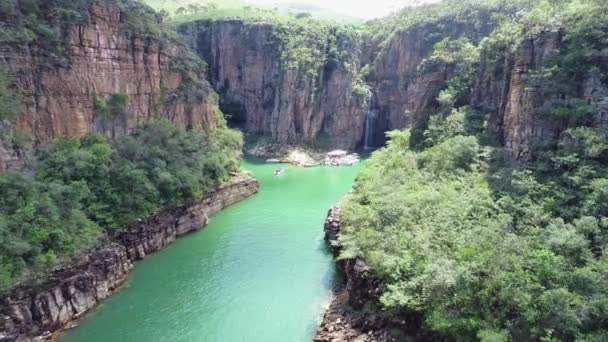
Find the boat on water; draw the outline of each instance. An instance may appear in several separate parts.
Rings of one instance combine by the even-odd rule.
[[[285,169],[283,168],[277,168],[279,169],[275,169],[274,174],[276,176],[277,176],[281,175],[285,173]]]

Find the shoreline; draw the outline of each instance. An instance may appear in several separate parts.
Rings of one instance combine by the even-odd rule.
[[[250,197],[259,191],[259,183],[250,173],[242,172],[235,175],[228,181],[216,188],[195,204],[186,207],[166,209],[146,219],[132,224],[123,232],[107,238],[88,254],[84,255],[71,264],[59,266],[45,276],[43,282],[18,285],[0,296],[0,342],[12,341],[54,340],[98,304],[125,286],[134,261],[143,259],[148,255],[164,248],[174,242],[177,238],[202,229],[208,225],[210,216],[231,205]]]
[[[342,274],[342,281],[334,291],[330,302],[322,316],[321,322],[314,337],[312,342],[393,342],[398,340],[391,333],[388,323],[376,306],[376,299],[378,298],[380,285],[376,279],[369,275],[367,266],[362,260],[356,259],[335,260],[337,271]],[[341,249],[337,241],[340,228],[340,217],[344,199],[329,209],[324,226],[325,238],[335,258],[339,255]]]
[[[254,144],[244,149],[247,156],[264,160],[267,163],[283,163],[306,168],[326,165],[335,166],[351,166],[361,162],[361,156],[356,152],[341,150],[325,150],[308,148],[300,145],[278,144]]]

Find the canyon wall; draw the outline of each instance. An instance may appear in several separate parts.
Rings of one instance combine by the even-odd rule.
[[[287,67],[284,55],[291,48],[282,37],[286,29],[279,24],[268,21],[218,20],[205,20],[182,24],[178,29],[189,45],[208,63],[208,77],[213,87],[220,95],[220,107],[236,123],[243,123],[246,131],[279,143],[303,143],[322,140],[328,147],[352,149],[362,145],[367,124],[372,123],[372,146],[381,146],[384,141],[384,132],[394,129],[410,128],[425,120],[429,113],[438,109],[436,98],[451,76],[452,70],[446,65],[428,63],[428,58],[435,43],[446,37],[469,37],[475,44],[492,31],[494,25],[489,13],[480,13],[476,26],[464,20],[452,18],[416,25],[395,33],[379,54],[364,50],[369,43],[357,35],[340,33],[337,29],[329,36],[337,41],[337,50],[349,57],[346,63],[336,62],[331,56],[330,40],[319,50],[323,55],[323,63],[312,75],[301,68]],[[362,67],[366,65],[373,71],[367,82],[368,94],[356,94],[355,88],[360,84]],[[373,111],[375,117],[373,121],[365,123],[366,115]]]
[[[208,64],[210,82],[221,97],[220,108],[232,117],[234,122],[242,121],[247,132],[268,137],[272,141],[282,143],[303,143],[316,141],[335,148],[353,149],[362,142],[365,117],[368,109],[367,99],[353,94],[353,83],[359,70],[360,41],[348,35],[335,32],[330,33],[330,38],[335,39],[338,50],[344,52],[349,59],[348,63],[332,61],[325,56],[323,65],[311,71],[287,66],[283,56],[286,44],[280,37],[278,24],[266,22],[245,22],[241,20],[208,20],[183,24],[178,30],[185,36],[188,43]],[[329,47],[329,42],[321,42],[321,53],[326,54]]]
[[[291,63],[286,56],[290,49],[309,48],[291,44],[288,37],[299,32],[293,26],[265,20],[249,21],[234,19],[206,20],[183,23],[178,29],[190,47],[207,62],[208,67],[187,67],[190,51],[173,40],[138,36],[125,29],[125,13],[116,0],[91,0],[86,21],[63,27],[62,38],[64,59],[49,59],[48,53],[34,44],[26,48],[0,44],[0,70],[12,75],[23,97],[21,112],[12,125],[1,124],[0,133],[4,138],[11,129],[32,137],[37,145],[59,136],[80,136],[90,132],[101,132],[111,136],[126,134],[158,117],[171,120],[181,127],[214,127],[218,99],[213,90],[219,92],[221,109],[237,124],[241,123],[247,132],[273,142],[293,144],[309,143],[329,148],[353,149],[362,145],[367,130],[372,132],[372,146],[382,146],[384,132],[395,129],[423,127],[429,115],[441,109],[435,98],[454,74],[449,65],[428,61],[435,43],[446,37],[466,37],[476,44],[490,34],[496,24],[490,12],[471,13],[465,18],[447,16],[414,24],[393,34],[381,49],[356,33],[333,27],[327,29],[311,49],[320,55],[312,69]],[[560,32],[541,32],[524,37],[516,51],[507,51],[496,60],[496,51],[482,51],[477,79],[471,93],[471,107],[488,115],[488,129],[498,142],[510,149],[515,157],[525,157],[533,141],[555,139],[563,129],[565,123],[539,119],[535,114],[547,101],[543,83],[532,79],[532,71],[541,69],[560,49],[562,38]],[[598,104],[597,126],[608,126],[608,103],[605,86],[591,78],[585,87],[585,98]],[[18,166],[25,153],[5,138],[0,144],[0,170]],[[108,101],[114,94],[127,94],[128,101],[121,115],[109,115],[96,108],[96,100]],[[366,116],[374,112],[373,129],[366,130]],[[361,75],[364,66],[370,71],[369,75]]]
[[[213,91],[205,80],[204,68],[195,67],[188,70],[176,68],[186,56],[186,48],[167,39],[135,36],[124,29],[125,13],[121,9],[117,0],[94,0],[89,7],[86,22],[71,24],[62,30],[62,55],[66,58],[58,58],[36,44],[25,47],[0,44],[0,70],[14,78],[17,90],[21,93],[22,101],[21,111],[12,126],[16,130],[31,137],[35,144],[40,144],[61,136],[81,136],[91,132],[101,132],[110,136],[125,135],[135,128],[158,118],[168,119],[181,127],[214,127],[216,119],[216,101],[212,95]],[[125,94],[129,97],[123,111],[118,115],[102,112],[96,108],[95,99],[106,101],[114,94]],[[0,160],[10,159],[15,154],[10,143],[5,142],[0,148]],[[7,161],[0,161],[0,166],[7,166]]]
[[[434,45],[445,38],[457,39],[461,37],[467,37],[472,43],[477,44],[494,29],[496,24],[492,18],[492,13],[481,11],[468,18],[460,18],[448,16],[425,22],[416,24],[396,32],[376,58],[373,65],[373,77],[369,82],[377,97],[380,115],[377,129],[381,131],[409,128],[414,128],[425,124],[429,115],[438,111],[440,106],[436,99],[440,92],[446,87],[446,83],[453,75],[452,67],[444,63],[429,61]]]
[[[527,158],[532,144],[553,141],[558,138],[560,133],[566,128],[568,124],[537,114],[543,105],[550,104],[551,98],[546,96],[548,85],[546,81],[534,77],[533,73],[542,70],[550,59],[558,54],[562,43],[560,32],[541,32],[521,41],[517,48],[514,52],[507,51],[501,52],[499,58],[493,58],[494,51],[482,51],[480,62],[479,75],[473,90],[471,101],[472,108],[489,114],[489,130],[497,138],[499,143],[509,149],[515,158]]]
[[[201,229],[208,224],[210,216],[228,206],[255,194],[259,189],[259,183],[247,172],[235,176],[230,180],[210,193],[201,201],[191,206],[167,210],[136,224],[84,255],[76,258],[66,266],[55,269],[43,280],[16,287],[7,293],[0,295],[0,341],[29,341],[41,336],[48,338],[51,333],[60,329],[70,322],[80,317],[90,309],[117,290],[125,283],[133,260],[145,257],[145,255],[161,249],[173,242],[179,236]]]

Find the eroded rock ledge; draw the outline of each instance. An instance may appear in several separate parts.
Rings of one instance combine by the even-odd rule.
[[[36,284],[19,286],[0,297],[0,341],[27,341],[44,340],[51,337],[51,333],[60,329],[70,322],[80,317],[102,300],[108,297],[126,282],[133,260],[143,258],[147,255],[163,248],[180,236],[201,229],[208,224],[210,216],[230,205],[240,201],[258,192],[260,183],[248,173],[240,173],[205,197],[202,201],[191,206],[163,211],[150,218],[132,225],[126,232],[105,241],[90,252],[76,259],[69,265],[54,270],[42,281]]]

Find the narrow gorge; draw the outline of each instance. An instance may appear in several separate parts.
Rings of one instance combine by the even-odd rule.
[[[303,341],[601,341],[608,337],[607,285],[608,197],[608,7],[603,0],[444,0],[409,4],[402,9],[365,21],[308,5],[184,0],[1,0],[0,11],[0,341],[216,340]],[[320,230],[327,208],[340,201],[327,215],[324,240]],[[358,2],[351,7],[372,9],[373,4]]]

